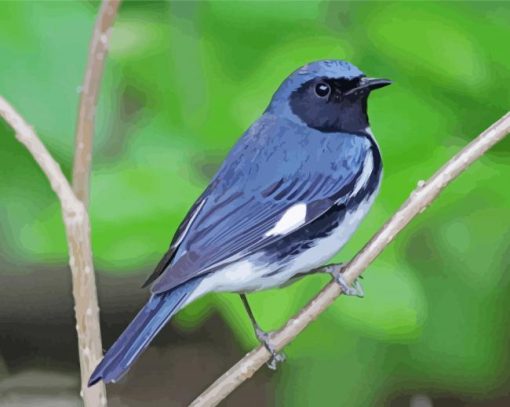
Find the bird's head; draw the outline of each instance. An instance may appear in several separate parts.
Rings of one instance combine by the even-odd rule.
[[[311,63],[300,68],[291,74],[282,84],[273,97],[269,106],[267,112],[283,116],[323,132],[354,132],[363,131],[369,126],[367,112],[367,100],[369,93],[373,90],[389,85],[391,81],[384,79],[367,78],[365,74],[352,64],[339,60],[325,60]]]

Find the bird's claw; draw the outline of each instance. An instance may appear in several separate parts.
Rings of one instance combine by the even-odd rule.
[[[352,285],[353,286],[349,286],[342,273],[344,266],[341,264],[337,266],[332,266],[330,272],[336,282],[339,284],[342,291],[345,295],[351,296],[355,296],[363,298],[365,294],[363,288],[357,278]]]
[[[259,340],[269,352],[271,355],[271,359],[267,362],[267,366],[272,370],[276,370],[278,363],[285,362],[285,356],[282,352],[277,352],[273,346],[270,341],[270,335],[266,332],[257,327],[256,331],[256,335]]]

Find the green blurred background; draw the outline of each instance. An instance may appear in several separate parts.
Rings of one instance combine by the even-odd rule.
[[[165,250],[176,227],[238,137],[265,108],[275,89],[291,71],[312,60],[333,58],[350,60],[369,75],[392,78],[394,85],[373,95],[369,104],[372,127],[382,150],[386,171],[379,199],[356,235],[335,261],[350,259],[407,197],[419,180],[425,178],[510,107],[510,2],[435,2],[322,2],[124,2],[114,29],[99,102],[93,164],[91,206],[93,248],[98,277],[104,347],[108,348],[148,295],[138,288]],[[286,349],[288,360],[274,373],[265,368],[223,403],[227,406],[510,406],[510,276],[510,141],[503,141],[442,194],[435,204],[411,224],[369,269],[363,282],[366,299],[341,298]],[[2,121],[0,129],[0,406],[79,406],[77,355],[65,237],[57,201],[42,173]],[[68,175],[71,167],[79,93],[98,2],[2,2],[0,6],[0,92],[27,118]],[[209,295],[179,314],[121,383],[107,387],[111,406],[179,406],[187,403],[257,342],[237,295]],[[254,310],[264,328],[275,329],[296,312],[330,279],[315,275],[287,288],[251,295]]]

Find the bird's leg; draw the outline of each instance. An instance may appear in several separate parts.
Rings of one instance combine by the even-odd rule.
[[[364,297],[364,291],[357,278],[351,287],[349,286],[345,280],[342,273],[345,266],[341,263],[337,264],[328,265],[323,267],[324,272],[331,274],[334,279],[340,286],[342,291],[345,295],[352,296]]]
[[[240,294],[240,297],[247,312],[253,326],[255,334],[258,339],[272,355],[271,359],[267,363],[267,365],[270,369],[275,370],[277,366],[277,364],[284,361],[285,357],[283,353],[278,353],[270,342],[270,335],[266,332],[262,330],[258,324],[250,307],[247,298],[245,294]]]

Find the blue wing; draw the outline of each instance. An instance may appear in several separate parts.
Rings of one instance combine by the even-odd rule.
[[[371,143],[361,136],[333,133],[325,134],[309,129],[303,132],[303,128],[291,122],[265,115],[250,128],[235,146],[210,184],[194,205],[179,228],[168,251],[147,283],[154,281],[152,292],[159,293],[169,290],[199,275],[212,272],[220,267],[249,255],[285,236],[267,234],[290,207],[298,203],[306,203],[306,219],[302,227],[314,220],[333,206],[349,198],[362,171],[364,159]]]

